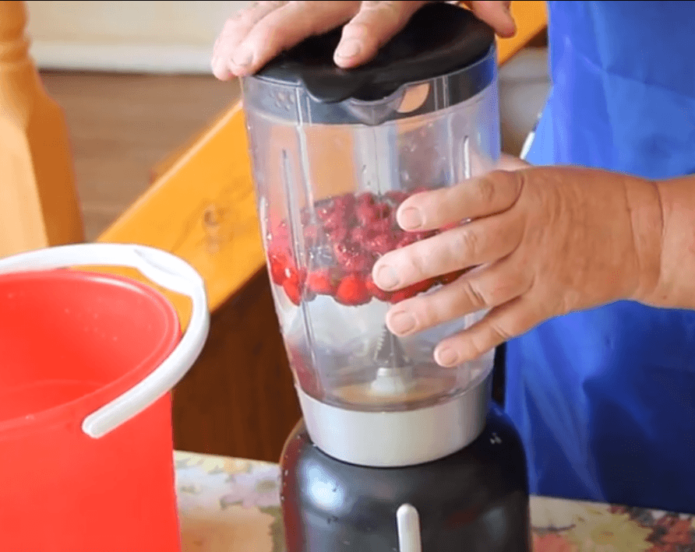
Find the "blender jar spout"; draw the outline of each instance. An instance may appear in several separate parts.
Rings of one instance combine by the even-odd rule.
[[[374,126],[379,125],[388,119],[399,108],[404,92],[403,87],[384,99],[374,101],[365,101],[354,99],[349,99],[344,102],[344,108],[354,117],[362,123],[368,126]]]

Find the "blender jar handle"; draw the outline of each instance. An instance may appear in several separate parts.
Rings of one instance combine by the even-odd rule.
[[[210,318],[203,278],[189,264],[178,257],[158,249],[139,245],[123,244],[79,244],[47,248],[19,254],[0,260],[0,274],[19,271],[32,271],[83,266],[100,266],[127,267],[136,269],[153,282],[171,291],[188,296],[192,301],[192,315],[186,332],[173,352],[160,366],[128,391],[86,417],[82,424],[82,431],[93,438],[100,438],[140,413],[172,389],[190,369],[202,350],[209,330]]]

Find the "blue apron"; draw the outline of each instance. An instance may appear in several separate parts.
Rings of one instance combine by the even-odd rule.
[[[551,320],[506,345],[506,408],[522,435],[528,456],[531,488],[533,493],[695,513],[695,312],[654,309],[631,302],[621,302]],[[571,164],[608,169],[651,178],[664,178],[695,173],[695,2],[559,2],[549,2],[549,35],[552,88],[527,159],[536,165]]]

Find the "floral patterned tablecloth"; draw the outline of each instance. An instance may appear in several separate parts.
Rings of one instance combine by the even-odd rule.
[[[279,497],[279,469],[277,464],[177,452],[175,458],[183,552],[284,552]],[[695,516],[683,515],[638,509],[538,497],[531,497],[531,510],[535,552],[695,552]]]

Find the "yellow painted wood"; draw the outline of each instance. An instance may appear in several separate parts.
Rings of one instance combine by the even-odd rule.
[[[184,155],[98,239],[102,242],[137,243],[152,246],[171,252],[189,262],[205,279],[209,296],[209,307],[214,310],[235,291],[239,289],[263,266],[264,257],[257,218],[243,113],[240,101]],[[183,318],[187,319],[188,304],[180,299],[173,300]]]
[[[0,0],[0,257],[41,247],[83,241],[83,226],[76,190],[67,127],[61,109],[45,92],[35,67],[28,53],[29,43],[24,33],[27,20],[24,2]]]
[[[546,1],[533,1],[513,1],[511,5],[511,10],[517,26],[517,31],[514,37],[506,39],[497,38],[498,60],[500,65],[504,64],[542,31],[547,27],[547,16]]]

